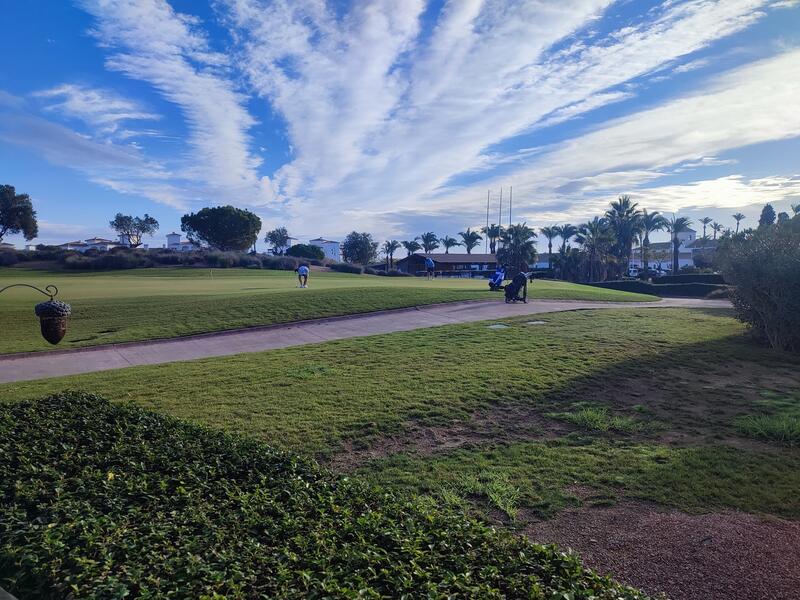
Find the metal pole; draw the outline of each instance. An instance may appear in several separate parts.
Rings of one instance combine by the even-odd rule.
[[[44,295],[49,296],[51,300],[58,294],[58,288],[54,285],[49,285],[45,286],[44,290],[29,284],[19,283],[15,284],[9,285],[0,289],[0,293],[14,287],[27,287],[36,290]]]
[[[512,217],[513,195],[513,186],[510,186],[509,199],[509,228],[512,224]]]
[[[501,241],[502,221],[502,210],[503,190],[502,186],[500,192],[499,207],[498,232],[500,236],[497,241],[497,249],[499,250],[500,245]]]
[[[486,219],[485,242],[485,254],[488,254],[488,250],[489,216],[490,191],[490,190],[487,190],[487,198]]]

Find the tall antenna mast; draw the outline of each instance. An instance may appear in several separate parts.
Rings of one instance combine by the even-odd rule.
[[[511,212],[512,214],[513,196],[513,186],[510,186],[509,199],[509,228],[512,224],[512,219]]]
[[[486,229],[484,233],[485,235],[485,253],[488,254],[488,250],[489,216],[490,194],[490,190],[487,190],[486,218]]]
[[[502,207],[503,193],[503,189],[502,186],[500,190],[499,205],[499,214],[498,225],[499,229],[498,231],[499,233],[502,228]],[[497,244],[499,248],[500,243],[500,239],[499,238]]]

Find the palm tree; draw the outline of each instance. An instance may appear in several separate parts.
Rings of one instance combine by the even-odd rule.
[[[439,242],[441,242],[441,244],[445,249],[445,254],[449,254],[449,248],[456,247],[462,245],[455,238],[448,236],[443,236],[445,237],[439,238]]]
[[[673,217],[667,221],[667,229],[671,234],[671,238],[673,249],[672,274],[677,274],[679,267],[679,251],[680,243],[679,234],[687,231],[692,223],[692,221],[685,217],[675,217],[673,214]]]
[[[711,218],[707,217],[703,217],[700,221],[700,222],[703,226],[703,239],[705,240],[707,239],[706,230],[707,226],[713,221]]]
[[[796,204],[792,204],[791,207],[792,210],[794,215],[796,215],[800,214],[800,203]]]
[[[723,226],[717,222],[713,222],[710,226],[713,232],[713,240],[717,240],[717,234],[723,230]]]
[[[606,211],[605,216],[607,223],[613,230],[616,236],[615,253],[626,269],[630,262],[633,244],[641,228],[641,212],[637,207],[637,203],[631,202],[630,196],[622,195],[617,200],[610,203],[610,208]]]
[[[471,250],[478,246],[483,239],[481,235],[477,231],[473,231],[469,228],[467,228],[466,231],[461,232],[460,231],[458,235],[462,238],[462,245],[465,247],[467,254],[471,254]]]
[[[564,254],[569,247],[569,241],[576,236],[578,232],[578,227],[568,223],[557,227],[558,232],[558,236],[562,238],[561,252]]]
[[[737,213],[733,215],[733,217],[736,222],[736,232],[738,235],[741,220],[745,219],[747,217],[741,213]]]
[[[481,232],[486,235],[489,241],[490,254],[496,254],[496,241],[500,238],[502,234],[504,229],[501,225],[492,224],[487,227],[482,227]]]
[[[411,256],[413,253],[418,251],[422,249],[422,247],[416,239],[415,240],[405,241],[401,242],[402,246],[407,250],[407,256]]]
[[[417,238],[421,243],[423,249],[425,253],[430,253],[434,250],[439,247],[439,240],[436,235],[432,232],[426,232]]]
[[[594,219],[580,226],[575,237],[576,241],[581,245],[588,256],[589,260],[589,281],[595,281],[595,265],[602,262],[604,258],[615,244],[616,240],[614,231],[605,219],[594,217]]]
[[[393,268],[393,258],[394,252],[398,250],[401,246],[400,242],[393,240],[387,240],[383,246],[383,251],[386,256],[387,260],[387,270]]]
[[[534,262],[536,257],[536,251],[535,242],[537,235],[533,229],[522,223],[523,224],[510,225],[502,234],[501,240],[504,246],[497,253],[498,262],[505,264],[512,268],[521,271],[527,271],[529,263]]]
[[[642,266],[646,271],[648,268],[648,258],[650,242],[649,235],[656,231],[663,230],[667,224],[667,220],[657,211],[650,213],[643,209],[641,217],[641,232],[642,240],[641,244],[642,252]]]
[[[559,235],[559,226],[548,226],[540,228],[540,233],[547,238],[548,242],[548,268],[552,270],[552,245],[553,239]]]

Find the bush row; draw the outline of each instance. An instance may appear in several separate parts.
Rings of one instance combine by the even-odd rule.
[[[677,275],[666,275],[652,278],[653,283],[660,284],[700,283],[713,284],[726,284],[721,274],[679,274]]]
[[[654,284],[637,280],[621,280],[619,281],[611,281],[591,283],[591,285],[598,287],[651,295],[663,297],[663,296],[674,297],[689,297],[704,298],[714,291],[721,290],[726,290],[727,286],[718,284],[694,283]]]
[[[549,546],[538,545],[421,498],[404,497],[366,486],[354,478],[339,478],[304,460],[254,441],[196,426],[130,406],[119,406],[86,394],[70,393],[7,407],[0,418],[0,585],[22,598],[309,598],[332,597],[497,598],[645,599],[644,595],[583,568],[576,557]]]

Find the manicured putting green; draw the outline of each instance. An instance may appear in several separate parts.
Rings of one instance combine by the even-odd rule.
[[[414,277],[398,278],[319,272],[312,272],[309,289],[299,289],[293,272],[243,269],[144,269],[98,273],[78,273],[0,268],[0,287],[23,282],[41,287],[52,284],[60,288],[59,298],[72,304],[73,311],[67,336],[58,348],[68,348],[170,337],[237,328],[462,300],[501,298],[500,294],[488,292],[485,280],[474,279],[439,279],[432,281]],[[44,298],[31,290],[19,289],[0,295],[0,353],[53,350],[39,335],[33,305]],[[529,289],[533,298],[617,301],[656,300],[652,297],[555,281],[538,281]]]

